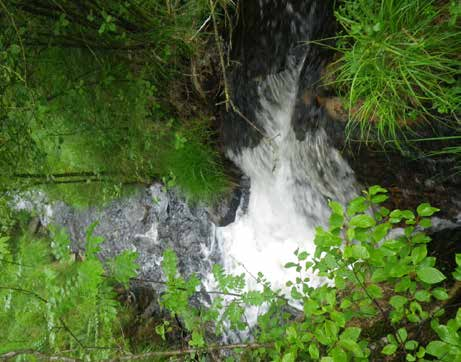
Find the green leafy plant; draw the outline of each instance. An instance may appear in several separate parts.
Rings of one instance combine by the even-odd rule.
[[[427,245],[432,239],[423,232],[431,225],[431,216],[439,210],[426,203],[419,205],[416,211],[406,210],[389,210],[381,204],[387,200],[387,190],[375,185],[345,206],[333,201],[329,203],[332,211],[328,228],[317,227],[314,243],[317,247],[313,256],[302,250],[294,251],[295,260],[286,264],[286,268],[296,270],[298,277],[286,283],[289,293],[286,297],[280,290],[272,290],[264,275],[258,275],[259,290],[245,290],[245,275],[234,276],[226,274],[220,265],[213,268],[218,291],[214,291],[213,304],[207,309],[195,307],[191,304],[192,297],[201,291],[196,277],[187,280],[178,275],[175,254],[170,250],[165,253],[163,267],[167,280],[167,288],[162,305],[184,321],[191,334],[189,344],[196,347],[196,353],[207,353],[207,349],[214,346],[209,323],[213,324],[215,333],[219,335],[223,328],[240,331],[252,331],[253,340],[239,345],[240,351],[233,350],[233,345],[220,347],[232,350],[237,360],[243,355],[252,360],[297,361],[321,361],[380,360],[388,356],[397,360],[420,361],[434,357],[442,361],[452,361],[461,358],[461,341],[458,331],[461,327],[460,310],[452,319],[443,317],[444,323],[440,322],[450,297],[446,276],[436,267],[436,258],[428,255]],[[248,325],[245,318],[246,307],[262,306],[255,329]],[[461,256],[456,255],[458,267],[454,273],[455,280],[461,279]],[[324,279],[324,283],[316,287],[311,284],[311,275]],[[435,332],[434,337],[422,337],[421,330],[430,328]],[[295,318],[288,311],[291,303],[295,306]]]
[[[118,314],[121,308],[114,291],[114,286],[121,283],[126,285],[130,278],[134,276],[137,268],[135,261],[136,255],[125,251],[109,262],[110,272],[106,271],[97,256],[102,238],[93,235],[94,225],[87,231],[86,250],[84,256],[77,257],[70,249],[67,233],[54,227],[54,235],[49,238],[39,238],[24,234],[17,240],[11,240],[7,237],[0,238],[0,263],[2,270],[0,277],[0,319],[2,326],[0,333],[0,355],[21,360],[22,356],[28,356],[32,359],[53,357],[58,358],[81,358],[87,360],[102,360],[128,347],[119,332]]]

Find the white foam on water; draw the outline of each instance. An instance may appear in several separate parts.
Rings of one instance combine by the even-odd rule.
[[[301,67],[297,65],[291,69],[275,75],[271,75],[260,83],[259,95],[260,111],[257,116],[257,125],[264,125],[262,130],[266,136],[254,149],[247,148],[238,153],[229,152],[228,156],[234,161],[251,180],[250,198],[247,211],[238,213],[235,222],[225,227],[217,228],[216,236],[222,252],[224,267],[228,273],[237,274],[246,273],[248,289],[258,288],[254,276],[261,272],[271,282],[272,288],[287,291],[285,285],[287,280],[294,280],[297,275],[294,270],[284,268],[285,263],[297,260],[293,253],[298,248],[313,254],[315,246],[313,241],[315,226],[327,224],[329,213],[327,202],[328,198],[345,202],[355,194],[355,182],[352,171],[337,151],[328,144],[325,132],[321,130],[308,134],[304,140],[298,140],[293,130],[291,122],[298,91],[298,79]],[[313,286],[322,281],[314,275],[309,275]],[[250,316],[249,319],[255,320],[255,316]]]

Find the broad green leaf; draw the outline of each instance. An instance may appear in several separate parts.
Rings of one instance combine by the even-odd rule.
[[[380,193],[386,193],[389,191],[378,185],[375,185],[370,187],[369,186],[368,193],[371,196],[373,196]]]
[[[404,342],[407,340],[408,334],[405,328],[401,328],[397,330],[397,334],[399,338],[399,341],[403,343]]]
[[[347,353],[341,348],[342,347],[336,346],[329,352],[329,355],[333,357],[334,361],[335,362],[348,362],[348,357]]]
[[[294,352],[290,352],[285,354],[284,355],[282,359],[282,362],[295,362],[296,360],[296,356]]]
[[[360,196],[351,201],[348,206],[347,211],[347,215],[352,216],[358,213],[365,212],[363,211],[367,210],[368,206],[366,199],[364,197]]]
[[[344,349],[353,353],[355,357],[363,357],[363,353],[362,350],[357,342],[351,339],[346,338],[342,338],[339,343],[341,347],[345,348]]]
[[[338,215],[343,216],[344,214],[343,206],[339,203],[335,201],[330,201],[329,204],[329,206],[333,213]]]
[[[461,266],[461,254],[456,254],[455,256],[456,264],[459,266]]]
[[[408,301],[409,300],[405,297],[399,295],[395,295],[390,298],[389,303],[391,305],[396,309],[399,309],[403,307]]]
[[[447,352],[447,344],[441,341],[431,341],[426,347],[426,353],[439,358],[446,354]]]
[[[386,236],[391,228],[391,224],[386,222],[375,227],[374,231],[373,229],[372,237],[375,242],[379,242],[380,241]]]
[[[444,288],[437,288],[432,291],[432,295],[438,300],[443,301],[448,299],[450,297]]]
[[[322,227],[317,227],[316,230],[316,234],[314,240],[315,245],[322,247],[340,246],[342,243],[342,239],[339,237],[334,235],[330,232],[325,231]]]
[[[348,327],[341,333],[340,337],[341,341],[343,339],[348,339],[357,342],[361,332],[361,328],[357,327]]]
[[[370,256],[368,250],[363,246],[358,244],[354,244],[353,246],[352,244],[352,256],[356,259],[368,259]]]
[[[373,196],[371,199],[371,202],[375,204],[379,204],[385,201],[389,198],[387,195],[380,194],[380,195]]]
[[[420,290],[415,293],[415,299],[419,301],[420,302],[429,302],[431,298],[431,293],[428,291],[424,290]]]
[[[433,225],[432,224],[431,220],[427,218],[424,218],[419,221],[419,225],[423,228],[429,228]]]
[[[330,217],[329,220],[330,230],[341,229],[344,223],[344,217],[341,215],[333,213]]]
[[[417,270],[417,275],[420,280],[426,283],[431,284],[435,284],[440,282],[446,279],[446,278],[438,269],[431,267],[424,267]]]
[[[369,216],[371,215],[361,214],[363,215],[357,215],[351,218],[349,225],[361,228],[369,228],[375,225],[377,223],[376,222],[373,217]]]
[[[417,233],[412,237],[411,241],[416,244],[425,243],[429,243],[431,240],[431,238],[425,234],[423,233]]]
[[[439,211],[440,211],[440,209],[432,207],[429,203],[421,203],[417,208],[417,212],[419,216],[424,217],[432,216],[435,213]]]
[[[385,355],[392,355],[396,352],[397,348],[397,345],[392,344],[388,344],[382,349],[381,353]]]
[[[425,245],[421,245],[416,247],[412,250],[411,255],[412,263],[415,265],[422,261],[427,255],[427,249]]]
[[[375,282],[381,282],[387,279],[388,277],[388,273],[387,269],[383,268],[379,268],[375,270],[372,275],[372,281]]]
[[[375,284],[371,284],[368,288],[367,286],[367,292],[371,297],[375,299],[379,299],[383,297],[383,293],[382,288]]]
[[[418,347],[419,343],[417,341],[413,340],[410,340],[405,343],[405,349],[412,351],[416,349]]]
[[[308,348],[309,353],[312,359],[318,359],[320,355],[320,352],[316,344],[315,343],[311,343]]]

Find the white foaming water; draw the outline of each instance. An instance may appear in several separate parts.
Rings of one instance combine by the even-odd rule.
[[[313,241],[315,225],[326,225],[329,214],[327,203],[328,198],[344,202],[353,196],[355,182],[352,171],[336,150],[328,145],[324,130],[318,130],[301,141],[297,140],[291,124],[298,88],[298,79],[301,67],[297,65],[291,69],[275,75],[271,75],[261,82],[259,92],[260,111],[257,116],[259,125],[263,125],[263,130],[269,139],[263,139],[258,146],[252,149],[248,148],[237,154],[231,152],[227,155],[234,161],[251,180],[251,186],[249,204],[246,212],[239,212],[234,223],[217,229],[217,239],[221,249],[225,269],[228,273],[239,274],[244,272],[247,276],[248,289],[257,288],[254,276],[260,271],[271,283],[273,288],[284,290],[286,281],[294,279],[294,271],[284,268],[285,263],[296,260],[293,252],[298,248],[312,253],[315,249]],[[321,281],[314,275],[309,275],[314,286]]]

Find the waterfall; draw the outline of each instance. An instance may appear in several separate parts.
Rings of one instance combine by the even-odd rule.
[[[313,126],[312,111],[313,105],[302,96],[313,89],[312,75],[320,72],[315,48],[308,45],[299,45],[299,39],[309,40],[316,36],[313,30],[321,19],[316,18],[323,7],[316,2],[310,2],[310,6],[295,8],[290,1],[282,1],[285,5],[280,19],[280,8],[271,10],[271,1],[261,2],[259,16],[265,19],[266,29],[261,29],[261,36],[265,37],[271,32],[275,39],[279,38],[277,21],[289,24],[290,31],[285,35],[284,44],[290,44],[276,66],[266,66],[265,70],[278,68],[276,72],[259,75],[237,89],[236,106],[246,110],[251,118],[240,115],[229,121],[233,124],[227,128],[229,139],[241,137],[241,129],[258,134],[259,140],[245,145],[240,142],[239,147],[228,147],[227,155],[251,180],[250,197],[247,209],[238,211],[235,222],[225,227],[218,228],[216,234],[225,270],[230,273],[237,274],[246,273],[249,287],[256,287],[255,275],[262,272],[275,289],[284,288],[285,282],[294,278],[284,266],[288,261],[294,261],[294,251],[299,248],[312,254],[316,248],[313,242],[315,226],[326,226],[329,215],[328,200],[332,199],[344,203],[356,194],[354,174],[337,149],[330,146],[325,127]],[[298,131],[300,119],[302,123],[311,124],[301,138]],[[317,113],[316,118],[321,118],[324,123],[329,121],[324,113]],[[313,274],[310,280],[314,286],[318,281]],[[238,83],[243,81],[240,72],[236,75]],[[269,44],[262,40],[260,44]]]

